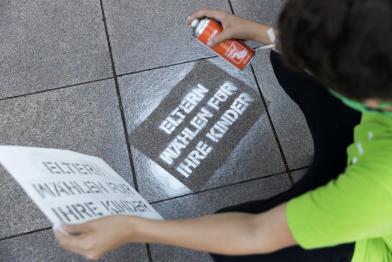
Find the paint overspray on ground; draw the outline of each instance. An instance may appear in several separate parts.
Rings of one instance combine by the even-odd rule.
[[[260,102],[260,94],[249,86],[213,64],[204,62],[196,64],[192,70],[175,86],[159,105],[135,130],[130,137],[133,145],[192,190],[194,191],[202,187],[208,180],[221,166],[239,142],[253,125],[265,112],[264,108]],[[213,78],[200,79],[199,75],[206,71],[215,73]]]

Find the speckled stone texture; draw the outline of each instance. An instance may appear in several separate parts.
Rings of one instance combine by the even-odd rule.
[[[197,1],[193,0],[187,1],[165,0],[151,0],[147,1],[141,0],[104,0],[104,6],[108,27],[117,73],[121,74],[161,66],[187,61],[215,55],[193,39],[191,28],[186,25],[186,19],[193,11],[206,7],[219,9],[230,10],[227,0],[201,0]]]
[[[286,190],[290,187],[290,183],[287,174],[283,174],[266,178],[262,178],[254,181],[248,182],[233,186],[230,186],[210,191],[166,201],[153,205],[166,219],[194,217],[212,213],[224,207],[239,204],[247,201],[263,199],[270,197]],[[182,262],[183,261],[211,261],[208,254],[177,248],[160,245],[152,245],[151,250],[154,261]]]
[[[210,60],[193,63],[126,76],[120,78],[120,86],[131,145],[141,143],[153,150],[157,143],[162,143],[157,137],[153,137],[145,131],[137,137],[132,137],[133,132],[155,111],[162,113],[162,121],[167,112],[166,108],[160,108],[160,104],[176,85],[180,84],[184,88],[188,88],[196,83],[195,79],[204,79],[202,82],[208,85],[218,85],[226,80],[235,79],[243,82],[246,87],[258,93],[257,103],[261,106],[249,109],[257,111],[258,119],[249,127],[245,134],[240,132],[239,128],[233,128],[234,132],[231,142],[240,141],[231,146],[231,152],[226,159],[216,160],[221,165],[216,171],[207,167],[204,172],[211,172],[203,176],[196,176],[192,178],[192,186],[181,183],[174,176],[159,165],[147,157],[150,154],[144,154],[136,147],[132,147],[140,191],[149,201],[155,201],[205,189],[273,174],[284,171],[283,163],[266,114],[262,106],[262,102],[250,70],[239,72],[229,67],[219,59],[210,59]],[[219,159],[219,154],[226,154],[230,152],[218,152],[213,153]],[[132,139],[140,139],[148,141],[132,141]],[[248,121],[254,121],[250,117]],[[183,78],[187,81],[182,82]],[[207,79],[211,79],[210,83]]]
[[[126,145],[125,137],[118,106],[118,99],[115,92],[113,79],[99,82],[30,96],[0,101],[0,121],[1,125],[0,134],[0,144],[48,147],[71,150],[100,157],[106,161],[111,167],[130,183],[132,183],[132,175]],[[0,172],[0,218],[0,237],[26,232],[44,227],[50,226],[48,221],[41,214],[12,178],[5,172]]]
[[[89,0],[80,1],[76,0],[59,0],[55,1],[37,0],[22,0],[16,1],[2,0],[0,4],[0,98],[15,96],[103,78],[111,76],[111,66],[99,1]]]
[[[251,19],[256,21],[262,23],[273,26],[276,22],[280,9],[282,5],[282,0],[230,0],[233,10],[234,14],[244,18]],[[261,46],[263,44],[253,41],[249,41],[248,44],[253,47]]]
[[[242,17],[254,20],[260,23],[263,23],[271,25],[275,24],[277,18],[279,14],[282,4],[282,0],[230,0],[235,14]]]
[[[66,251],[61,248],[60,247],[54,237],[52,229],[41,231],[27,235],[21,236],[6,240],[0,241],[0,255],[1,253],[0,261],[5,262],[22,262],[26,261],[33,262],[53,262],[58,261],[77,262],[90,261],[78,255]],[[107,262],[148,262],[146,246],[139,244],[134,244],[125,246],[107,255],[98,261]]]
[[[299,108],[285,92],[279,84],[274,74],[269,58],[270,50],[258,50],[255,58],[252,63],[254,66],[257,78],[261,86],[263,95],[271,102],[268,106],[270,111],[271,117],[281,144],[290,169],[293,169],[310,165],[314,151],[312,138],[304,116]]]
[[[291,173],[293,179],[295,183],[299,182],[304,176],[308,170],[309,169],[300,169],[302,170],[295,171]]]

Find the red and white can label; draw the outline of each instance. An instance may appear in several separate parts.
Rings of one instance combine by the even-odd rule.
[[[227,51],[226,50],[225,56],[232,60],[234,63],[239,64],[243,63],[246,58],[248,57],[248,53],[247,49],[242,46],[236,42],[232,42],[230,46]]]
[[[229,62],[237,68],[241,70],[245,68],[249,63],[255,54],[254,50],[241,41],[237,40],[227,40],[210,48],[215,52],[215,53]],[[209,19],[208,26],[200,34],[197,38],[200,42],[207,46],[210,39],[211,39],[219,33],[223,31],[221,25],[213,19]]]

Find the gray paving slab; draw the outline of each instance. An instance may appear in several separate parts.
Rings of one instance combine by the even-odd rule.
[[[284,171],[283,162],[265,112],[253,77],[250,70],[240,72],[232,68],[218,58],[195,62],[121,77],[119,82],[133,155],[139,188],[142,195],[152,202],[206,189],[273,174]],[[207,102],[222,84],[231,80],[235,85],[244,90],[255,97],[251,107],[236,123],[231,126],[224,138],[217,143],[207,137],[207,132],[232,102],[222,103],[222,107],[217,111],[208,106]],[[193,116],[205,105],[214,116],[208,119],[207,125],[191,141],[171,165],[162,160],[161,156],[167,146],[187,127],[194,129],[190,122]],[[168,135],[159,128],[167,117],[199,83],[207,87],[209,93],[197,108],[189,114],[173,134]],[[180,163],[195,146],[196,142],[205,140],[214,148],[189,177],[185,177],[176,170]],[[238,94],[230,96],[234,99]]]
[[[282,4],[282,0],[230,0],[235,14],[245,18],[251,19],[256,21],[260,23],[263,23],[271,25],[275,24],[277,18],[279,14]]]
[[[99,1],[89,0],[84,1],[70,0],[47,1],[43,0],[22,0],[18,1],[1,1],[0,8],[0,98],[14,96],[104,78],[112,76],[110,60]]]
[[[210,191],[187,196],[161,202],[153,205],[166,219],[186,218],[210,214],[221,208],[238,204],[253,200],[265,199],[286,190],[290,187],[290,182],[286,174],[282,174],[249,182],[218,189]],[[151,245],[151,252],[153,261],[162,262],[203,261],[212,261],[208,254],[192,251],[185,249],[172,247],[161,245]]]
[[[187,1],[163,0],[151,0],[147,1],[139,0],[132,1],[124,0],[105,0],[104,5],[113,54],[118,74],[126,73],[191,60],[214,55],[211,51],[202,46],[193,39],[190,28],[185,23],[186,18],[194,11],[205,7],[212,8],[230,10],[227,0],[191,0]]]
[[[230,0],[235,14],[241,17],[247,18],[262,23],[270,25],[275,25],[277,19],[282,5],[282,0]],[[253,47],[260,46],[262,44],[252,41],[248,42],[248,44]]]
[[[1,125],[0,132],[0,144],[48,147],[71,150],[100,157],[104,159],[108,164],[128,181],[132,184],[132,172],[130,166],[125,136],[119,110],[118,100],[112,79],[103,81],[44,93],[0,101],[0,121]],[[50,224],[37,209],[12,178],[6,172],[0,172],[0,179],[0,238],[49,226]]]
[[[290,169],[293,169],[306,166],[310,163],[314,153],[312,138],[304,116],[299,108],[285,92],[279,84],[274,74],[269,58],[270,50],[257,50],[256,56],[252,63],[253,63],[264,97],[270,101],[269,108],[273,122],[275,127]]]
[[[34,233],[0,241],[0,255],[1,253],[0,261],[9,262],[23,262],[27,261],[32,262],[44,262],[65,261],[73,262],[90,261],[80,256],[64,250],[58,245],[52,230],[51,229]],[[120,262],[148,262],[146,246],[139,244],[134,245],[127,245],[107,255],[98,261],[113,262],[111,261]]]
[[[294,183],[296,183],[300,180],[301,180],[308,170],[309,169],[300,169],[302,170],[298,170],[291,173],[292,177],[294,181]]]

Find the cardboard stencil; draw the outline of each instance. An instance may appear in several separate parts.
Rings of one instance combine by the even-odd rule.
[[[0,162],[4,167],[15,179],[27,194],[54,225],[81,223],[96,218],[111,215],[133,215],[156,219],[161,219],[160,215],[119,175],[109,166],[102,159],[66,150],[13,146],[0,146]]]

